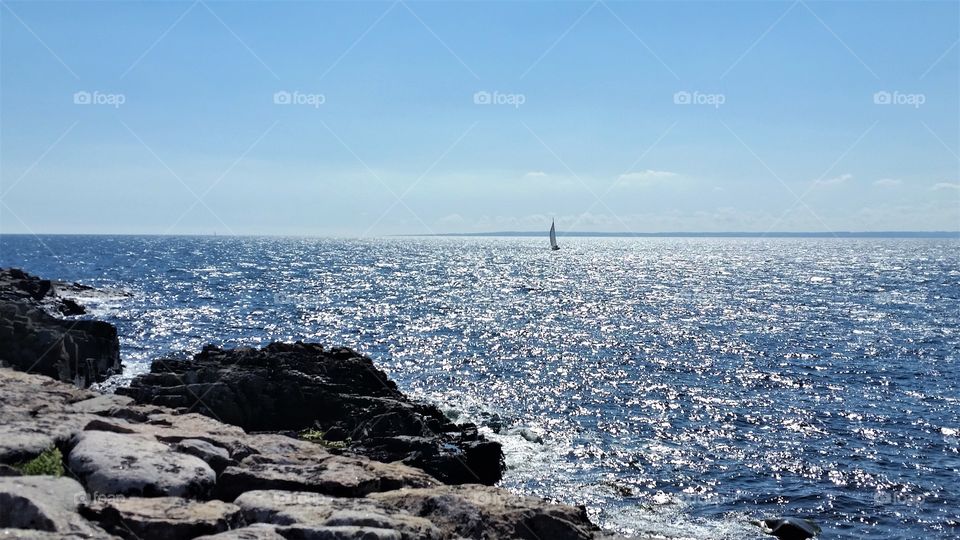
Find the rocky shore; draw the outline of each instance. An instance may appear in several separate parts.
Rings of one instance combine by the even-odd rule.
[[[116,393],[133,397],[138,403],[176,408],[181,411],[200,413],[250,431],[310,431],[315,439],[328,447],[366,456],[381,462],[400,462],[424,470],[442,482],[450,484],[478,483],[491,485],[500,480],[503,469],[503,455],[499,444],[484,439],[473,424],[458,425],[449,421],[437,407],[412,401],[402,394],[384,372],[375,367],[372,360],[345,348],[324,349],[320,344],[274,343],[261,349],[224,350],[209,346],[189,360],[160,359],[152,362],[151,373],[134,378],[130,387],[118,389]]]
[[[16,270],[0,271],[0,363],[0,411],[0,538],[83,538],[354,539],[476,538],[583,539],[612,537],[589,522],[584,508],[559,505],[492,487],[504,471],[500,446],[478,434],[474,425],[454,425],[435,407],[408,399],[371,360],[348,349],[326,349],[316,344],[273,344],[261,349],[224,350],[209,346],[189,360],[156,360],[150,371],[116,394],[103,394],[82,388],[120,369],[115,328],[103,322],[60,319],[53,312],[69,305],[57,295],[58,286]]]
[[[0,366],[9,366],[20,370],[43,374],[61,381],[70,382],[82,387],[101,381],[120,371],[119,343],[116,330],[112,325],[100,321],[76,319],[65,320],[59,317],[82,315],[86,310],[69,296],[88,290],[87,286],[41,279],[17,269],[0,269]]]

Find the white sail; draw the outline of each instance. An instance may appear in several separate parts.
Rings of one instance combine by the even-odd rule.
[[[559,248],[556,239],[555,227],[555,223],[552,222],[549,234],[551,249],[554,250],[558,250]]]

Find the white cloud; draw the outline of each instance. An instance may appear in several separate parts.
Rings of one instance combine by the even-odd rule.
[[[547,176],[547,173],[546,173],[542,171],[531,171],[524,174],[524,178],[543,178]]]
[[[454,213],[445,216],[437,220],[437,224],[441,226],[462,226],[468,222],[458,213]]]
[[[679,176],[678,174],[673,172],[647,169],[642,171],[633,172],[622,174],[617,178],[617,184],[621,186],[634,185],[648,185],[660,180],[670,179]]]
[[[933,185],[931,189],[936,191],[943,190],[960,190],[960,183],[955,183],[941,182]]]
[[[902,185],[902,181],[898,179],[887,178],[883,178],[875,181],[872,185],[879,187],[894,187]]]
[[[831,185],[836,185],[840,184],[845,183],[853,178],[853,175],[849,173],[845,173],[838,176],[830,178],[823,178],[815,180],[814,183],[816,185],[820,185],[824,186]]]

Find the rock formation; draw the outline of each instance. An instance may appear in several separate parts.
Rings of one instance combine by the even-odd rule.
[[[584,509],[554,504],[483,485],[446,485],[423,471],[400,463],[383,463],[360,456],[333,453],[323,445],[275,433],[253,434],[206,416],[148,404],[137,404],[129,397],[99,394],[41,376],[0,367],[0,467],[21,464],[54,446],[61,450],[67,476],[0,476],[0,538],[153,538],[284,539],[320,538],[439,539],[470,538],[585,539],[610,537],[588,521]],[[16,474],[14,468],[4,467],[5,474]]]
[[[39,373],[84,387],[94,382],[100,382],[120,370],[119,345],[116,330],[112,325],[99,321],[76,319],[64,320],[61,315],[78,315],[84,312],[83,308],[73,300],[61,296],[61,291],[85,291],[85,286],[44,280],[15,269],[2,269],[0,273],[0,366],[9,366],[24,371]]]
[[[399,461],[424,470],[443,482],[452,484],[471,483],[494,484],[502,477],[503,459],[500,444],[482,438],[472,424],[457,425],[448,420],[437,407],[412,401],[402,394],[382,370],[375,367],[371,359],[345,348],[324,349],[320,344],[274,343],[261,349],[224,350],[209,346],[189,360],[160,359],[153,362],[150,373],[135,378],[129,388],[118,389],[118,393],[132,397],[139,403],[172,407],[203,414],[251,431],[315,429],[322,433],[324,442],[385,462]]]

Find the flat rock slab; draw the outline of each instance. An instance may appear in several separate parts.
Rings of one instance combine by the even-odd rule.
[[[108,536],[106,533],[84,520],[77,510],[86,495],[82,486],[72,479],[47,476],[20,476],[16,477],[0,477],[0,530],[16,530],[10,533],[0,533],[0,538],[18,538],[43,537],[46,533],[61,538],[71,535],[84,536],[91,538]]]
[[[256,454],[243,460],[240,465],[226,468],[221,474],[217,483],[217,495],[225,500],[232,500],[239,495],[248,491],[276,489],[313,492],[342,497],[361,497],[370,493],[409,487],[425,487],[438,485],[437,481],[422,471],[400,464],[388,464],[352,457],[329,455],[320,461],[308,461]]]
[[[14,529],[8,529],[0,528],[0,539],[21,540],[120,540],[120,538],[105,532],[99,533],[58,533],[34,530]]]
[[[240,509],[237,505],[214,500],[202,502],[175,497],[137,498],[116,497],[99,499],[81,508],[81,513],[89,519],[96,521],[105,529],[121,536],[135,538],[142,540],[163,540],[171,538],[190,538],[227,531],[242,524]]]
[[[64,444],[89,421],[96,416],[80,409],[71,409],[72,404],[96,399],[97,394],[68,385],[59,383],[47,377],[19,372],[8,369],[0,369],[0,463],[15,463],[31,459],[53,446]]]
[[[95,417],[91,415],[81,414],[63,414],[58,413],[38,416],[31,419],[25,418],[7,421],[0,425],[0,463],[15,463],[32,459],[53,446],[59,446],[68,442],[74,434],[78,432]]]
[[[414,516],[405,511],[387,507],[367,499],[351,499],[335,498],[320,494],[307,492],[271,491],[253,491],[242,495],[234,502],[240,507],[247,522],[269,523],[284,526],[293,526],[302,532],[311,531],[309,537],[323,536],[323,531],[349,538],[360,529],[365,530],[376,538],[399,538],[405,540],[423,539],[427,540],[448,538],[445,534],[428,520]]]
[[[121,434],[105,431],[85,431],[76,436],[75,443],[68,456],[69,467],[84,483],[90,492],[97,494],[156,497],[161,496],[173,496],[203,498],[208,496],[216,481],[216,475],[209,465],[197,457],[172,451],[167,445],[142,435]]]
[[[383,506],[407,511],[413,515],[423,517],[453,536],[477,539],[514,538],[533,540],[547,539],[556,540],[584,540],[597,537],[600,530],[589,521],[584,508],[552,504],[537,498],[518,496],[501,489],[478,485],[463,485],[418,489],[408,489],[372,494],[366,498],[377,502]]]
[[[213,535],[199,537],[195,540],[288,540],[278,532],[276,526],[265,524],[254,524],[249,526]]]

